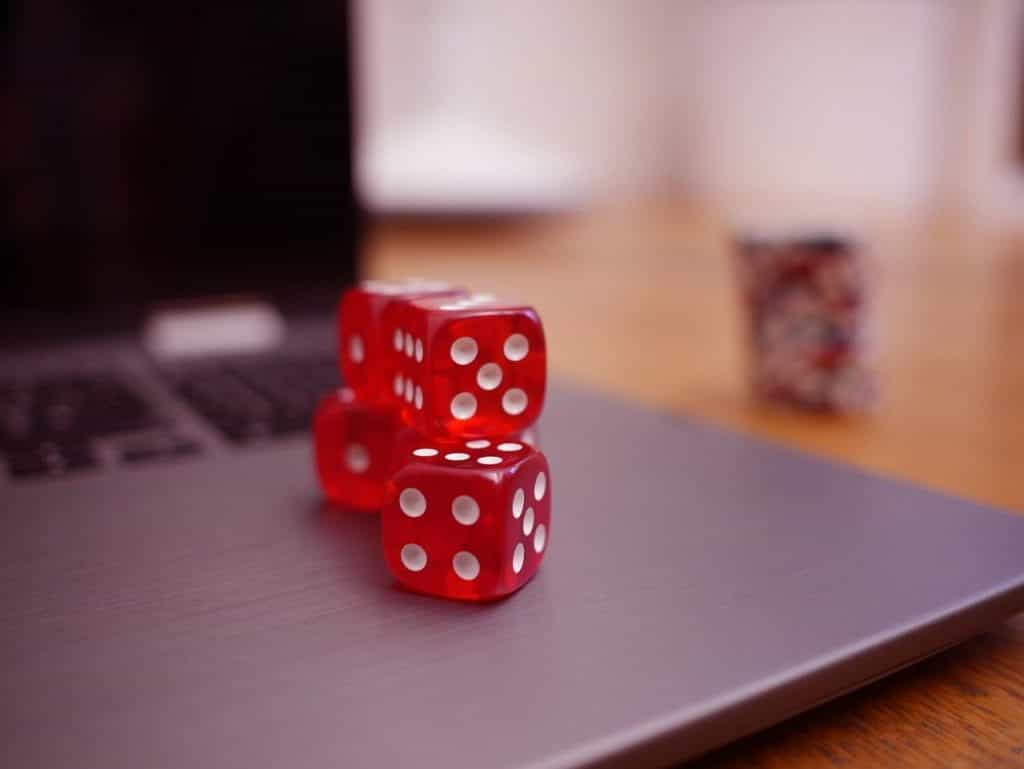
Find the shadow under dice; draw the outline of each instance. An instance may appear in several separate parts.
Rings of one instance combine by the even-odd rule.
[[[393,330],[395,348],[401,335],[403,350],[392,381],[393,392],[402,392],[404,420],[422,433],[467,437],[511,434],[524,430],[538,418],[543,405],[546,381],[546,349],[542,325],[536,311],[530,306],[503,302],[484,295],[464,297],[429,297],[406,302],[399,319],[401,325]]]
[[[345,382],[362,401],[396,403],[391,387],[393,370],[392,338],[384,329],[386,315],[389,308],[412,298],[434,296],[456,298],[465,295],[464,291],[441,281],[412,280],[395,282],[390,281],[368,280],[345,292],[342,298],[338,314],[338,328],[339,360]]]
[[[364,510],[374,510],[380,507],[385,499],[387,482],[393,468],[394,444],[400,423],[395,408],[358,402],[352,389],[344,388],[321,399],[314,417],[314,445],[315,463],[320,484],[325,496],[335,503]]]
[[[387,500],[382,511],[382,535],[386,562],[397,580],[406,587],[422,593],[465,600],[490,600],[509,595],[534,577],[547,548],[550,525],[551,498],[549,466],[542,453],[518,441],[469,440],[460,445],[423,439],[422,445],[409,450],[410,461],[399,470],[388,485]]]

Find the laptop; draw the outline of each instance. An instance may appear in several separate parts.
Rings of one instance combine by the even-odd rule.
[[[105,141],[48,135],[22,159],[80,179],[82,186],[30,192],[48,205],[42,221],[22,211],[5,236],[16,261],[6,274],[0,374],[0,731],[0,765],[41,767],[324,766],[564,768],[671,765],[806,710],[968,638],[1024,609],[1024,519],[718,429],[553,383],[539,429],[551,465],[554,506],[549,555],[536,579],[501,603],[468,606],[398,590],[383,564],[377,517],[325,504],[312,471],[308,418],[318,395],[338,386],[331,303],[358,272],[355,251],[361,220],[351,187],[347,111],[317,101],[347,84],[343,30],[327,4],[307,3],[289,13],[207,9],[201,26],[183,12],[138,12],[101,64],[73,59],[112,29],[104,16],[12,49],[23,71],[74,60],[76,77],[144,86],[130,78],[169,78],[159,89],[220,107],[174,115],[174,133],[162,135],[150,112],[114,125],[143,127],[140,155],[173,147],[176,167],[142,165],[147,183],[124,181],[87,162]],[[298,149],[287,167],[250,164],[298,133],[336,138],[340,186]],[[38,109],[69,117],[76,98],[57,77],[46,92],[18,91]],[[246,82],[272,60],[275,100],[260,101],[224,73]],[[325,82],[307,87],[303,109],[282,107],[313,61]],[[166,63],[179,50],[222,68],[208,80],[205,64],[186,76]],[[110,61],[134,62],[129,80],[116,80]],[[120,204],[144,196],[127,214]]]

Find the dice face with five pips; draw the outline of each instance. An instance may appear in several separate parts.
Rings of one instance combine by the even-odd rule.
[[[443,282],[416,280],[396,283],[369,281],[345,293],[339,308],[339,353],[341,369],[350,386],[324,397],[314,418],[316,467],[326,497],[344,506],[380,510],[385,561],[399,583],[415,592],[462,600],[483,601],[501,598],[520,588],[534,576],[548,548],[551,508],[550,467],[536,443],[534,425],[543,405],[546,381],[546,344],[540,320],[534,308],[483,294],[470,294]]]
[[[405,354],[396,370],[393,383],[395,393],[402,391],[404,402],[403,419],[422,433],[466,437],[506,435],[525,429],[536,420],[543,406],[546,381],[546,348],[543,329],[535,309],[526,305],[504,302],[487,295],[472,295],[463,298],[431,297],[405,302],[401,328],[394,330],[396,346],[399,334],[414,343],[404,345]]]

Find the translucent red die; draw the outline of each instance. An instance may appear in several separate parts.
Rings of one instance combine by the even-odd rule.
[[[383,325],[388,308],[407,299],[432,296],[457,297],[466,295],[463,290],[444,282],[412,279],[398,282],[373,280],[365,281],[343,294],[338,313],[338,348],[340,366],[346,384],[353,389],[359,399],[374,402],[395,402],[392,390],[393,353],[395,341],[393,335],[385,332]],[[404,338],[400,342],[404,346],[406,342]]]
[[[537,420],[543,405],[546,381],[546,347],[542,324],[535,310],[530,306],[498,300],[486,294],[466,297],[433,297],[410,300],[395,310],[396,326],[392,331],[395,341],[402,337],[404,347],[392,376],[393,393],[402,392],[404,421],[423,434],[474,437],[511,434],[523,430]],[[411,355],[404,341],[408,338],[412,338]]]
[[[519,441],[479,439],[490,444],[486,447],[452,446],[429,440],[409,451],[409,461],[389,481],[387,499],[382,511],[382,537],[386,563],[397,580],[409,589],[426,594],[471,601],[494,600],[516,591],[534,576],[548,547],[551,505],[550,470],[544,454]]]
[[[387,482],[394,467],[395,442],[400,426],[400,420],[395,407],[371,404],[358,400],[351,389],[343,388],[322,398],[314,415],[314,457],[319,481],[325,496],[333,502],[349,507],[367,510],[378,510],[385,499]]]

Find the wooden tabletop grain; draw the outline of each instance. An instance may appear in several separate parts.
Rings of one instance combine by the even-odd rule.
[[[599,390],[769,438],[933,488],[1024,513],[1024,233],[997,232],[950,220],[877,223],[860,234],[868,247],[873,287],[872,327],[881,398],[874,412],[856,417],[809,415],[756,403],[748,394],[742,321],[728,249],[728,233],[715,212],[685,202],[660,201],[550,217],[448,221],[381,221],[372,225],[367,247],[369,273],[376,277],[435,276],[532,301],[544,318],[552,373]],[[1024,766],[1024,618],[1023,614],[991,633],[803,716],[705,757],[697,765],[708,767],[993,767]]]

